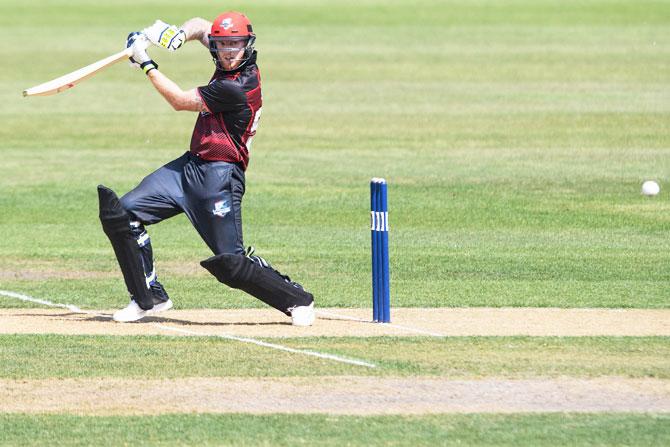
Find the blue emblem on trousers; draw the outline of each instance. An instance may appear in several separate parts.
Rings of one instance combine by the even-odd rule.
[[[212,210],[212,214],[216,216],[223,217],[230,212],[231,208],[228,199],[223,199],[225,200],[218,201],[214,203],[214,209]]]

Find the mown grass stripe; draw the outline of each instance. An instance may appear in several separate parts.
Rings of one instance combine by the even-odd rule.
[[[276,351],[214,337],[114,336],[20,335],[0,335],[0,378],[146,377],[259,377],[356,375],[395,376],[438,376],[467,379],[486,377],[511,378],[556,377],[565,376],[586,378],[608,376],[670,379],[670,337],[450,337],[438,338],[416,337],[326,337],[284,338],[282,344],[294,349],[333,353],[341,357],[369,359],[378,368],[363,368],[343,363],[327,362],[308,356],[298,363],[292,355],[277,355]]]
[[[0,414],[0,445],[25,446],[59,445],[66,446],[108,446],[127,445],[140,446],[171,445],[194,446],[288,446],[305,445],[328,446],[396,446],[401,445],[424,446],[549,446],[568,445],[578,447],[590,447],[594,445],[621,446],[653,446],[670,445],[670,416],[661,414],[587,414],[553,413],[549,414],[518,414],[492,415],[488,414],[409,416],[376,416],[364,417],[325,415],[170,414],[145,417]]]

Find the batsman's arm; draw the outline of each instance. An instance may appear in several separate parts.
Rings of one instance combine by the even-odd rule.
[[[151,69],[147,74],[147,76],[155,88],[176,111],[189,111],[200,112],[207,109],[196,89],[184,91],[175,83],[157,69]]]
[[[210,28],[211,30],[212,23],[202,18],[197,17],[191,19],[187,21],[182,25],[181,29],[185,32],[187,41],[196,40],[200,41],[206,48],[209,48],[209,40],[208,35]]]

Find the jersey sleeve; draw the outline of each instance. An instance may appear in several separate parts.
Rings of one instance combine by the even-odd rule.
[[[206,86],[198,87],[198,92],[205,103],[208,110],[212,113],[217,113],[233,111],[245,107],[247,101],[247,97],[240,84],[234,81],[226,80],[216,80]]]

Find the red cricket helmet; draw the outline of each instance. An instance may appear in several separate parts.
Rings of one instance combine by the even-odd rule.
[[[243,14],[233,11],[229,11],[221,14],[213,21],[209,36],[209,42],[210,52],[217,69],[224,71],[235,71],[243,67],[251,58],[254,51],[255,35],[250,20]],[[222,65],[218,55],[219,52],[235,51],[242,48],[225,48],[217,47],[217,41],[229,42],[239,41],[243,41],[244,56],[235,60],[241,61],[233,70],[226,70]]]

